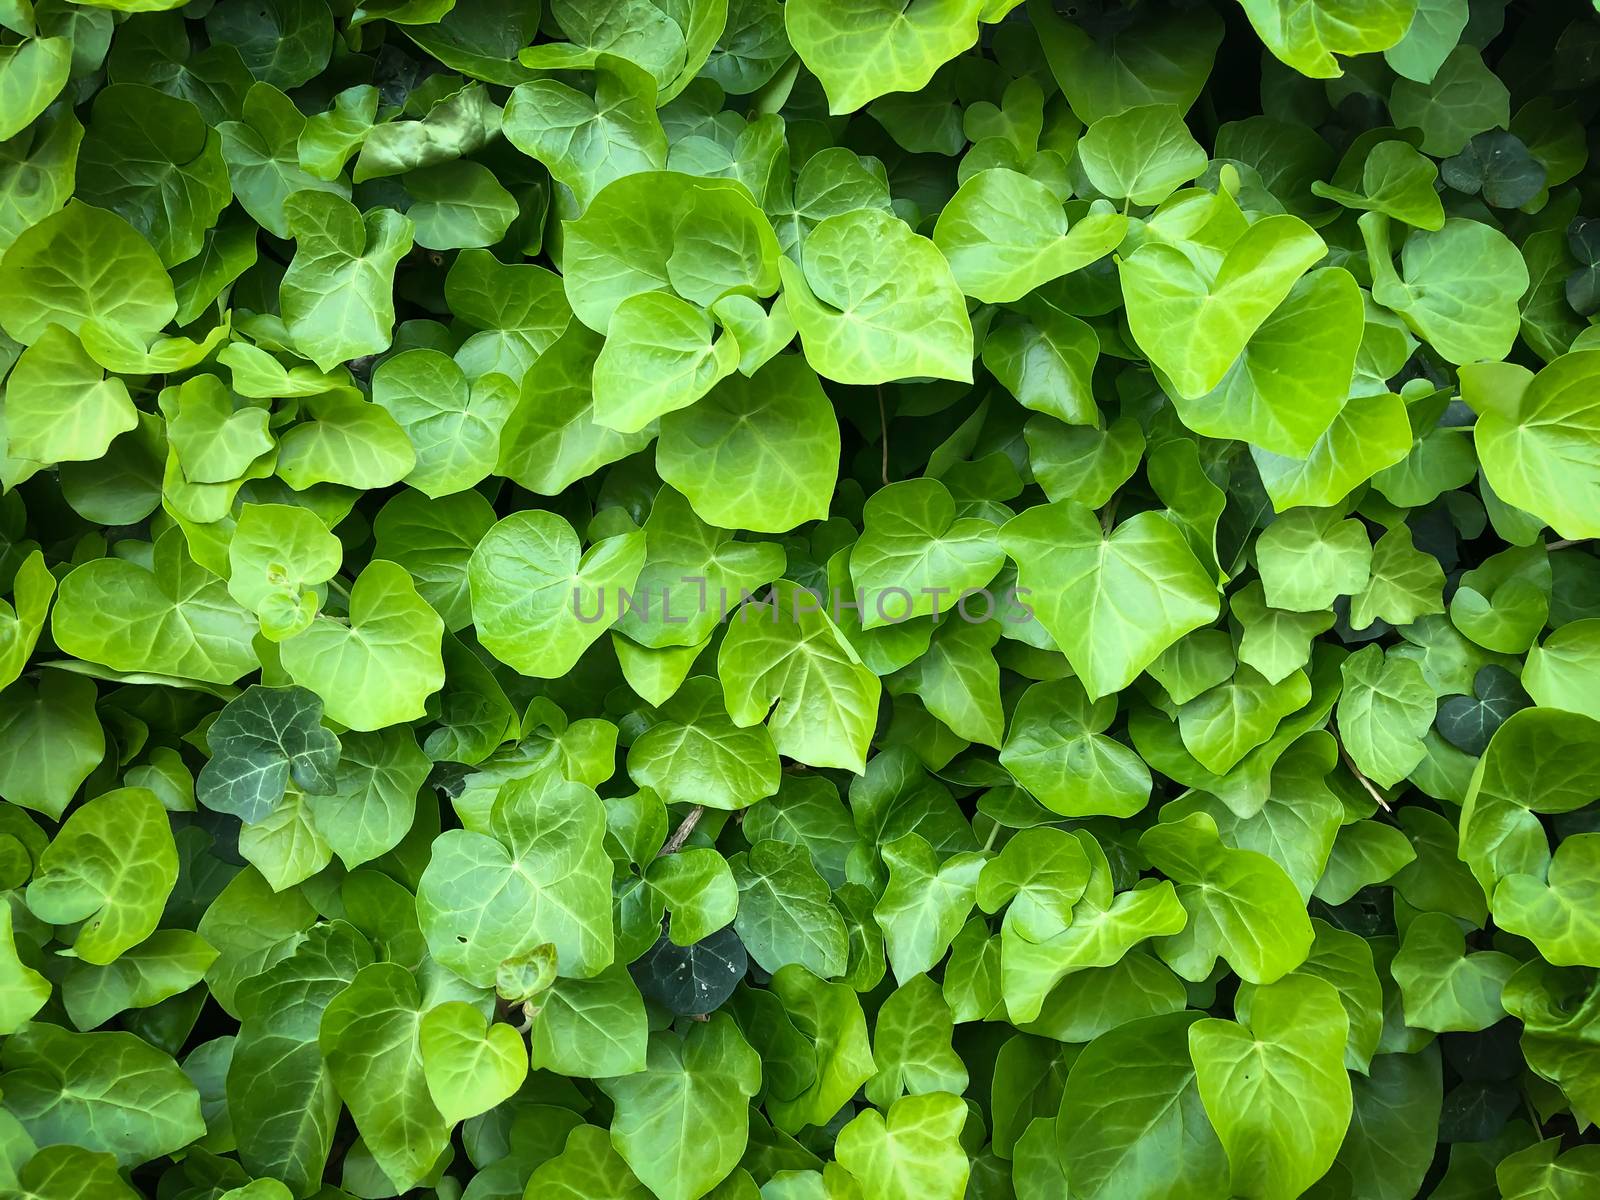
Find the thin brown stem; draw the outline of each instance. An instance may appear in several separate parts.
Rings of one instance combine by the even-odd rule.
[[[1385,811],[1392,812],[1392,807],[1383,795],[1358,767],[1350,756],[1341,739],[1335,734],[1341,759],[1350,772],[1368,793]]]
[[[1588,538],[1574,538],[1572,539],[1564,539],[1548,543],[1545,547],[1547,551],[1554,551],[1572,547],[1578,545],[1583,544],[1594,539]]]
[[[704,810],[702,805],[694,805],[686,815],[659,852],[659,856],[669,855],[677,852],[681,849],[693,832]]]

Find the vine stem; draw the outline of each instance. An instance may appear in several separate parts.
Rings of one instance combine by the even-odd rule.
[[[881,448],[881,475],[884,486],[889,486],[889,441],[886,411],[883,389],[881,383],[876,390],[880,421],[882,447]]]
[[[1564,539],[1548,543],[1545,547],[1547,551],[1554,551],[1572,547],[1578,545],[1583,544],[1594,539],[1588,538],[1574,538],[1572,539]]]
[[[658,856],[665,856],[678,852],[686,842],[695,828],[704,810],[702,805],[694,805],[686,815],[659,852]]]
[[[1356,779],[1375,801],[1387,812],[1393,812],[1392,807],[1382,794],[1357,766],[1349,754],[1342,741],[1336,733],[1336,742],[1339,748],[1340,758]]]

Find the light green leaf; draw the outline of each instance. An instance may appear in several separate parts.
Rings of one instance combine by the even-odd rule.
[[[1403,995],[1406,1024],[1422,1029],[1472,1032],[1488,1028],[1504,1017],[1500,992],[1520,964],[1508,955],[1490,950],[1467,953],[1464,935],[1454,919],[1444,913],[1423,913],[1412,919],[1390,970]]]
[[[1368,583],[1374,550],[1360,520],[1342,518],[1339,510],[1296,508],[1278,518],[1261,534],[1256,547],[1257,564],[1264,590],[1264,600],[1269,606],[1293,612],[1315,612],[1332,607],[1335,598],[1360,592]]]
[[[53,117],[37,118],[29,128],[0,143],[0,253],[4,252],[24,231],[61,209],[70,197],[75,181],[75,165],[84,130],[74,115],[65,112]]]
[[[236,115],[241,120],[227,120],[215,127],[222,139],[222,157],[226,158],[228,175],[239,204],[263,228],[276,237],[291,237],[287,201],[295,193],[313,189],[350,200],[350,186],[336,169],[327,177],[303,169],[299,157],[299,142],[310,124],[294,102],[269,82],[260,80],[251,84]]]
[[[626,297],[613,312],[605,343],[594,366],[595,418],[602,426],[634,434],[667,413],[688,407],[739,366],[739,348],[735,339],[726,335],[717,339],[712,319],[699,309],[669,293],[649,291]]]
[[[506,376],[493,374],[469,381],[459,364],[436,350],[414,348],[387,360],[373,373],[373,401],[387,411],[404,432],[415,454],[415,463],[403,480],[433,498],[472,488],[493,470],[500,454],[500,431],[518,401],[518,390]]]
[[[887,92],[917,92],[926,86],[940,66],[974,44],[978,36],[978,19],[984,0],[916,0],[909,6],[877,0],[846,0],[830,3],[819,0],[801,0],[791,8],[785,5],[784,20],[789,40],[802,60],[821,82],[828,96],[830,114],[850,113]]]
[[[635,740],[628,753],[627,772],[639,786],[653,789],[666,804],[698,804],[729,811],[739,810],[777,792],[780,780],[780,759],[765,726],[739,727],[728,717],[718,680],[700,675],[691,679],[659,710],[660,721]]]
[[[1329,0],[1310,0],[1306,3],[1295,3],[1291,0],[1240,0],[1259,37],[1276,57],[1302,74],[1317,78],[1334,78],[1343,74],[1342,66],[1334,56],[1364,54],[1388,49],[1401,41],[1409,30],[1417,0],[1375,0],[1352,9]]]
[[[647,557],[633,590],[638,599],[618,620],[615,629],[646,647],[698,651],[733,604],[782,573],[786,557],[781,547],[771,542],[737,541],[732,533],[702,522],[684,496],[669,486],[657,492],[644,526]],[[674,690],[692,664],[692,656],[683,665]]]
[[[393,727],[374,733],[348,732],[343,735],[340,760],[328,792],[308,795],[306,801],[316,830],[348,869],[372,860],[394,849],[413,827],[418,797],[433,763],[417,746],[415,734],[409,728]]]
[[[542,267],[524,263],[505,265],[486,250],[468,248],[457,256],[445,278],[444,294],[453,316],[475,330],[455,352],[454,358],[472,381],[491,374],[503,375],[519,384],[531,368],[569,326],[572,314],[559,276]]]
[[[1415,548],[1409,526],[1399,522],[1383,535],[1372,548],[1369,581],[1351,603],[1350,623],[1354,629],[1364,629],[1380,618],[1394,625],[1407,625],[1426,615],[1444,612],[1443,597],[1444,576],[1442,566],[1434,556]]]
[[[0,1030],[9,1038],[33,1018],[49,999],[53,990],[51,981],[20,959],[16,949],[11,906],[0,906]]]
[[[1270,682],[1255,669],[1241,662],[1231,677],[1181,705],[1176,716],[1186,750],[1207,770],[1219,775],[1226,774],[1250,752],[1269,741],[1283,720],[1304,707],[1311,699],[1311,685],[1305,673],[1295,670],[1276,683]]]
[[[645,871],[646,881],[660,896],[670,914],[668,932],[672,942],[680,946],[691,946],[730,924],[734,920],[740,901],[737,883],[728,863],[716,849],[693,847],[657,857]]]
[[[1487,479],[1500,498],[1539,517],[1568,539],[1600,536],[1600,523],[1594,516],[1596,499],[1600,497],[1600,455],[1596,455],[1594,431],[1600,419],[1600,407],[1595,404],[1592,381],[1600,372],[1600,350],[1582,350],[1563,355],[1530,378],[1507,364],[1463,371],[1463,397],[1479,414],[1473,438]]]
[[[883,1115],[871,1108],[860,1113],[839,1132],[835,1152],[838,1161],[864,1189],[864,1194],[889,1200],[961,1200],[971,1167],[959,1138],[968,1111],[962,1099],[945,1091],[897,1099]]]
[[[660,169],[666,165],[667,141],[656,113],[657,87],[648,72],[617,55],[600,55],[593,61],[594,92],[592,96],[549,78],[523,83],[514,90],[506,106],[503,124],[505,136],[517,149],[544,164],[554,178],[574,191],[580,207],[587,207],[608,184],[630,175]]]
[[[540,495],[558,495],[574,481],[648,446],[656,431],[651,426],[635,434],[621,434],[595,421],[591,381],[602,338],[575,321],[524,376],[520,396],[501,430],[499,472]],[[459,352],[465,358],[473,341]]]
[[[1448,219],[1437,231],[1412,230],[1401,247],[1401,267],[1397,275],[1391,259],[1386,218],[1373,212],[1359,219],[1373,275],[1372,299],[1400,315],[1411,329],[1451,363],[1461,364],[1506,357],[1521,325],[1517,302],[1528,286],[1528,269],[1514,244],[1493,226],[1458,218]]]
[[[116,1159],[110,1154],[97,1153],[75,1145],[60,1144],[42,1148],[29,1159],[14,1182],[21,1186],[24,1200],[140,1200],[139,1194],[126,1184],[119,1173]]]
[[[1137,469],[1146,444],[1142,430],[1131,416],[1119,417],[1103,430],[1087,424],[1064,425],[1059,421],[1041,414],[1028,420],[1024,433],[1034,477],[1052,501],[1075,500],[1090,508],[1102,507]]]
[[[845,384],[877,384],[918,375],[967,382],[971,381],[972,330],[958,282],[936,244],[916,234],[900,219],[875,209],[863,209],[822,220],[806,239],[804,268],[785,258],[780,263],[785,298],[811,365],[824,377]]]
[[[1150,771],[1136,754],[1106,733],[1115,717],[1116,703],[1110,696],[1091,702],[1078,679],[1033,683],[1017,704],[1000,758],[1001,764],[1045,807],[1064,816],[1130,816],[1144,808],[1152,787]]]
[[[419,89],[406,110],[414,114],[420,112],[419,120],[388,120],[371,129],[363,139],[360,153],[352,173],[356,184],[456,160],[486,146],[501,129],[502,111],[482,84],[471,82],[458,87],[459,80],[445,76],[440,87]]]
[[[845,923],[831,903],[828,887],[811,865],[807,851],[792,844],[770,840],[755,843],[749,852],[734,855],[729,862],[740,893],[735,929],[753,959],[770,973],[792,963],[800,964],[817,977],[829,979],[843,974],[848,964]]]
[[[551,42],[525,49],[517,56],[525,67],[565,70],[590,65],[606,50],[627,58],[650,72],[662,90],[657,103],[664,105],[677,96],[702,68],[729,17],[726,0],[698,0],[682,8],[662,10],[636,0],[616,0],[610,3],[590,4],[553,0],[551,12],[571,41],[567,43]]]
[[[1460,40],[1470,18],[1470,7],[1466,0],[1418,0],[1415,15],[1404,38],[1384,51],[1385,60],[1400,75],[1423,84],[1430,83],[1452,50]]]
[[[1368,152],[1361,170],[1361,192],[1315,180],[1310,186],[1314,194],[1332,200],[1346,208],[1380,213],[1424,230],[1440,230],[1446,218],[1435,185],[1438,178],[1438,166],[1406,141],[1391,140],[1379,143]]]
[[[515,197],[496,180],[494,173],[478,162],[456,161],[421,168],[407,173],[402,180],[411,203],[405,214],[413,222],[415,245],[436,251],[493,246],[504,238],[519,212]]]
[[[728,711],[736,725],[749,726],[765,720],[778,753],[813,766],[846,768],[860,774],[865,768],[868,745],[876,725],[881,686],[812,595],[785,581],[776,583],[772,600],[745,605],[733,617],[718,654],[718,675],[722,680]]]
[[[1264,1200],[1291,1200],[1324,1174],[1337,1154],[1352,1114],[1352,1090],[1343,1062],[1348,1023],[1337,992],[1326,981],[1295,975],[1254,993],[1248,1026],[1208,1017],[1189,1028],[1189,1044],[1201,1098],[1226,1152],[1231,1170],[1233,1195]]]
[[[174,1153],[206,1133],[197,1090],[171,1057],[131,1034],[123,1032],[76,1034],[47,1023],[32,1023],[6,1040],[0,1056],[0,1086],[4,1091],[4,1105],[38,1146],[70,1145],[112,1156],[125,1169]]]
[[[1531,940],[1547,962],[1560,966],[1600,965],[1600,922],[1596,921],[1593,900],[1600,885],[1600,834],[1578,833],[1565,838],[1556,848],[1545,880],[1525,874],[1511,874],[1499,881],[1490,904],[1497,926]]]
[[[602,1080],[600,1085],[617,1109],[611,1129],[612,1144],[659,1200],[696,1200],[733,1171],[746,1147],[750,1098],[756,1096],[761,1084],[761,1062],[728,1015],[717,1013],[704,1023],[692,1022],[685,1035],[662,1031],[651,1035],[647,1065],[642,1072]],[[683,1135],[690,1127],[696,1131],[692,1139]]]
[[[1005,1007],[1014,1023],[1036,1020],[1049,994],[1060,981],[1073,973],[1117,964],[1136,944],[1150,937],[1170,936],[1184,929],[1188,915],[1177,899],[1170,880],[1112,895],[1108,883],[1100,895],[1089,893],[1073,908],[1072,919],[1065,929],[1038,940],[1018,936],[1003,945],[1001,967]]]
[[[608,966],[612,958],[611,865],[604,852],[605,812],[596,795],[585,786],[548,775],[510,779],[502,785],[491,811],[488,834],[453,828],[438,837],[418,888],[418,915],[431,952],[440,963],[480,987],[492,986],[499,963],[547,942],[556,946],[562,976],[590,978]]]
[[[1177,246],[1151,238],[1119,263],[1130,329],[1137,344],[1171,380],[1179,397],[1200,397],[1217,387],[1254,335],[1290,293],[1297,280],[1327,252],[1321,237],[1296,217],[1281,215],[1265,217],[1246,229],[1209,270],[1203,270]]]
[[[1094,188],[1111,199],[1125,199],[1139,205],[1156,205],[1205,170],[1208,156],[1183,123],[1182,114],[1175,105],[1157,104],[1131,107],[1112,115],[1102,116],[1090,124],[1078,146],[1078,162]]]
[[[115,214],[74,201],[19,235],[0,261],[0,328],[22,344],[32,344],[53,322],[76,334],[85,321],[93,320],[145,332],[160,330],[177,311],[171,283],[155,251],[127,222]]]
[[[498,1022],[490,1024],[476,1007],[463,1001],[451,1001],[431,1009],[422,1016],[418,1035],[422,1068],[428,1092],[446,1123],[451,1124],[494,1108],[514,1094],[528,1074],[528,1057],[522,1038],[512,1026]]]
[[[385,410],[365,400],[353,389],[342,387],[305,399],[301,406],[309,419],[284,432],[275,461],[271,454],[251,462],[245,473],[249,479],[261,478],[276,469],[278,477],[293,490],[305,492],[320,484],[335,483],[352,487],[386,487],[406,476],[416,459],[403,430]]]
[[[5,114],[0,120],[0,141],[7,140],[26,129],[56,98],[68,81],[72,62],[72,41],[65,37],[27,37],[18,44],[0,47],[0,110]]]
[[[228,551],[230,570],[228,593],[233,599],[257,615],[264,637],[278,642],[308,629],[320,606],[315,588],[335,576],[342,562],[343,547],[313,511],[293,505],[247,504],[242,507]]]
[[[1069,226],[1063,205],[1048,188],[1019,172],[995,167],[970,176],[941,212],[932,237],[965,293],[985,302],[1014,302],[1041,285],[1093,263],[1117,248],[1126,233],[1128,220],[1105,205],[1094,205],[1086,216]]]
[[[392,290],[396,266],[411,246],[413,229],[410,219],[384,207],[363,212],[337,195],[307,189],[288,198],[283,206],[297,250],[279,288],[283,316],[296,347],[325,371],[346,360],[383,351],[391,344],[394,315]]]
[[[523,674],[552,679],[567,673],[593,641],[620,615],[622,593],[633,588],[646,557],[645,534],[637,530],[600,540],[580,555],[580,541],[570,525],[558,514],[542,510],[527,510],[504,518],[486,533],[473,552],[468,569],[472,595],[472,612],[480,642],[494,655]]]
[[[1211,621],[1218,614],[1217,590],[1176,526],[1154,512],[1140,513],[1122,522],[1107,535],[1088,507],[1066,499],[1030,509],[1001,527],[1001,545],[1018,564],[1020,582],[1040,620],[1071,662],[1093,700],[1123,688],[1182,635]]]
[[[106,735],[94,712],[94,681],[58,670],[41,671],[37,688],[25,679],[11,684],[0,697],[0,796],[58,822],[80,786],[106,755]]]
[[[967,919],[974,902],[983,859],[975,853],[958,853],[940,862],[925,838],[910,832],[880,848],[888,873],[888,883],[873,913],[885,937],[889,962],[900,984],[936,966]]]
[[[1252,445],[1251,454],[1275,510],[1281,513],[1298,506],[1335,507],[1364,481],[1406,458],[1414,441],[1402,398],[1387,392],[1349,398],[1303,458],[1285,457]]]
[[[1345,406],[1363,330],[1362,295],[1352,276],[1342,269],[1315,270],[1299,279],[1276,310],[1253,332],[1239,357],[1213,390],[1196,398],[1175,397],[1179,416],[1190,429],[1207,436],[1243,440],[1265,452],[1293,457],[1312,455]]]
[[[73,1024],[85,1032],[97,1028],[124,1010],[151,1007],[198,984],[218,953],[197,934],[186,930],[158,930],[143,942],[122,954],[114,963],[98,967],[81,960],[70,966],[62,982],[62,999]]]
[[[616,965],[589,979],[559,979],[541,996],[531,1029],[532,1067],[568,1075],[598,1078],[629,1075],[645,1070],[649,1031],[643,1002],[638,989],[624,968]]]
[[[40,919],[59,926],[84,922],[72,943],[78,957],[95,965],[109,964],[152,933],[178,875],[178,859],[166,811],[153,793],[140,787],[110,791],[78,807],[63,825],[41,856],[26,894],[28,907]]]
[[[1028,321],[1015,316],[1000,318],[983,342],[982,357],[984,365],[1023,406],[1073,424],[1090,427],[1085,432],[1106,436],[1094,426],[1100,419],[1092,391],[1092,374],[1101,345],[1092,325],[1041,301],[1030,306]],[[1044,453],[1035,448],[1041,426],[1031,421],[1026,428],[1035,475],[1043,484],[1050,479]],[[1046,494],[1062,498],[1052,480]]]
[[[795,354],[774,358],[752,376],[734,375],[724,379],[696,404],[665,415],[656,452],[656,466],[663,479],[688,498],[700,518],[713,526],[776,533],[825,517],[838,475],[840,436],[834,408],[807,360]]]
[[[1584,1144],[1562,1154],[1560,1139],[1550,1138],[1506,1156],[1494,1169],[1500,1196],[1508,1200],[1579,1200],[1600,1178],[1600,1156]]]
[[[1323,876],[1318,881],[1314,893],[1321,900],[1334,905],[1346,903],[1365,887],[1388,881],[1416,858],[1416,853],[1404,833],[1392,826],[1373,820],[1359,820],[1344,826],[1340,829]]]
[[[866,592],[868,606],[862,615],[862,626],[867,629],[937,613],[941,607],[948,612],[957,597],[988,584],[1005,560],[992,523],[978,518],[956,518],[956,505],[947,488],[936,479],[921,478],[888,485],[869,498],[863,512],[863,531],[850,556],[851,581]],[[891,591],[908,596],[904,605],[885,604]],[[952,603],[940,605],[945,596]]]
[[[874,1028],[872,1053],[879,1072],[867,1085],[867,1096],[877,1106],[886,1108],[901,1096],[945,1092],[959,1095],[967,1089],[968,1070],[951,1045],[953,1026],[950,1010],[937,984],[927,975],[917,975],[893,992],[879,1009]]]
[[[628,297],[655,291],[668,292],[705,310],[729,293],[758,297],[770,296],[778,287],[778,244],[770,223],[742,185],[730,180],[699,178],[677,172],[643,171],[615,181],[597,196],[580,218],[566,224],[562,264],[567,297],[577,318],[597,332],[608,333],[615,309]]]
[[[319,1042],[333,1080],[379,1170],[400,1191],[408,1190],[426,1177],[449,1142],[450,1124],[433,1103],[428,1085],[421,1042],[426,1015],[413,975],[396,963],[379,962],[361,968],[349,985],[328,1003],[322,1017]]]
[[[1600,619],[1590,618],[1563,625],[1530,650],[1521,677],[1521,683],[1536,704],[1582,714],[1600,722]]]
[[[443,622],[420,596],[409,574],[395,563],[375,559],[361,573],[350,590],[350,613],[348,623],[320,614],[305,631],[280,644],[283,668],[295,682],[322,697],[329,718],[354,730],[369,731],[422,716],[426,699],[444,684],[441,650]]]
[[[1382,648],[1368,644],[1340,664],[1344,687],[1338,702],[1337,717],[1344,746],[1358,767],[1379,786],[1390,787],[1404,779],[1423,757],[1422,735],[1432,726],[1437,703],[1419,665],[1412,659],[1384,655]]]
[[[1218,1200],[1228,1194],[1227,1159],[1202,1106],[1189,1051],[1188,1030],[1199,1017],[1192,1013],[1171,1013],[1127,1022],[1093,1040],[1070,1068],[1054,1138],[1075,1194],[1091,1200],[1128,1196],[1148,1200],[1179,1195],[1201,1200]]]
[[[1195,982],[1207,978],[1219,955],[1248,983],[1271,984],[1305,961],[1315,935],[1293,882],[1274,860],[1250,850],[1233,849],[1223,844],[1211,816],[1196,812],[1178,821],[1164,822],[1148,830],[1139,840],[1140,851],[1165,875],[1177,882],[1177,897],[1190,916],[1184,931],[1156,943],[1157,952],[1181,976]]]

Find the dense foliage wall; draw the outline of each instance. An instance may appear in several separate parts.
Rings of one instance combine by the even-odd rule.
[[[276,1200],[351,1197],[528,1200],[1584,1200],[1600,1192],[1600,558],[1600,163],[1600,19],[1590,4],[1465,0],[577,0],[0,0],[0,890],[0,1195],[28,1200]]]

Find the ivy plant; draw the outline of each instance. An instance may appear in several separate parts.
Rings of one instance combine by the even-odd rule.
[[[187,0],[0,0],[0,1196],[39,1200],[1575,1200],[1600,1191],[1600,385],[1600,14],[1577,0]]]

